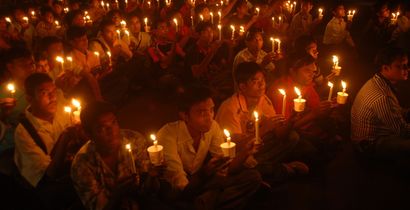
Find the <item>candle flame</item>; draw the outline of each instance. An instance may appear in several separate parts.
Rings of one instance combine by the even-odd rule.
[[[108,50],[107,54],[110,58],[111,56],[111,52],[109,51]]]
[[[213,17],[213,12],[210,12],[210,16]]]
[[[221,11],[218,11],[218,15],[221,16]]]
[[[131,144],[129,143],[125,145],[125,148],[129,151],[131,151]]]
[[[332,58],[333,62],[336,63],[339,61],[337,56],[335,55],[333,55]]]
[[[151,134],[150,136],[151,140],[156,141],[156,135],[155,134]]]
[[[202,14],[201,13],[200,18],[203,22],[204,18]]]
[[[322,13],[324,11],[322,10],[324,9],[320,8],[318,9],[319,13]]]
[[[328,84],[329,87],[333,87],[333,83],[329,81]]]
[[[226,137],[229,138],[230,138],[230,132],[226,129],[223,130],[223,131]]]
[[[71,107],[69,106],[65,106],[64,108],[64,112],[71,113],[72,111]]]
[[[10,83],[7,85],[7,89],[12,93],[16,92],[15,91],[15,87],[13,83]]]
[[[342,80],[341,82],[343,90],[344,89],[346,89],[347,85],[345,81]]]
[[[235,30],[235,26],[234,25],[230,25],[231,28],[234,32]]]
[[[244,26],[240,26],[240,32],[245,32]]]
[[[57,62],[64,63],[64,59],[60,56],[57,56],[56,59]]]
[[[260,11],[260,10],[257,6],[256,10],[258,14]]]
[[[129,36],[129,32],[130,31],[126,30],[124,31],[127,36]]]
[[[66,57],[66,60],[70,61],[71,62],[72,62],[72,58],[73,57],[70,56]]]
[[[176,18],[174,18],[173,21],[175,24],[176,25],[178,25],[178,22]]]
[[[146,17],[145,16],[144,21],[144,22],[146,26],[148,22],[148,18]]]
[[[6,22],[11,23],[11,19],[9,17],[5,17]]]
[[[35,11],[33,11],[31,12],[32,16],[35,16]]]
[[[56,26],[59,26],[59,21],[55,20],[57,21],[54,22]]]
[[[118,34],[120,34],[120,30],[117,29],[116,32]]]
[[[259,115],[257,111],[254,111],[253,114],[255,118],[256,121],[260,120],[259,119]]]
[[[300,88],[294,87],[294,88],[295,92],[299,97],[301,97],[301,93],[299,89]]]
[[[29,17],[24,16],[22,19],[26,21],[30,20],[27,18]]]
[[[218,28],[220,31],[222,26],[219,24],[218,25]]]
[[[95,54],[98,58],[100,54],[98,53],[100,52],[94,51],[94,56]]]
[[[125,27],[126,25],[126,23],[123,19],[120,23],[121,26]]]
[[[81,105],[80,101],[74,98],[73,98],[71,102],[74,107],[79,108],[81,107]]]
[[[280,95],[281,93],[284,97],[286,94],[286,93],[284,89],[279,89]]]

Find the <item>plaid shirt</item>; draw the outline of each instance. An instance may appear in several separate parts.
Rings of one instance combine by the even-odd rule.
[[[376,140],[380,137],[385,136],[403,136],[401,137],[409,136],[410,132],[410,124],[406,122],[403,116],[403,110],[400,106],[398,101],[395,95],[394,90],[389,81],[377,73],[373,78],[368,81],[361,89],[355,99],[351,112],[352,140],[357,142],[365,140],[372,141]]]
[[[147,142],[141,134],[130,130],[121,130],[122,140],[122,147],[118,154],[117,172],[113,172],[104,162],[96,150],[94,143],[90,141],[82,147],[75,157],[73,163],[72,162],[71,174],[76,190],[84,205],[88,209],[103,209],[108,202],[113,191],[120,180],[131,175],[132,173],[130,159],[128,151],[125,150],[125,145],[129,143],[134,146],[133,147],[132,155],[133,154],[139,180],[142,172],[147,172],[149,161],[146,150],[147,146]],[[121,209],[139,209],[135,201],[127,201],[121,203]]]

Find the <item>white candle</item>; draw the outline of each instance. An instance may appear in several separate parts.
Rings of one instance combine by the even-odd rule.
[[[130,44],[130,35],[128,30],[125,30],[124,32],[126,35],[126,40],[127,44]]]
[[[223,129],[225,130],[223,131],[226,137],[226,142],[222,143],[220,146],[224,155],[224,157],[228,157],[233,158],[236,156],[235,146],[236,146],[234,142],[231,142],[231,139],[229,131],[227,129]]]
[[[200,16],[201,21],[204,21],[204,18],[202,14]]]
[[[126,28],[126,22],[127,21],[123,20],[120,22],[121,28],[125,29],[123,28]]]
[[[253,113],[255,120],[255,144],[260,144],[259,135],[259,115],[257,111],[254,111]]]
[[[7,89],[10,93],[11,98],[14,98],[15,90],[15,85],[13,83],[9,83],[8,85],[7,83]]]
[[[11,25],[11,21],[10,17],[5,17],[6,22],[10,23]]]
[[[218,24],[219,36],[219,40],[220,42],[222,38],[221,29],[222,28],[221,24]]]
[[[214,19],[213,12],[210,12],[211,20],[211,24],[213,24],[214,23]]]
[[[337,68],[339,64],[339,60],[337,56],[335,55],[332,56],[333,63],[334,65],[333,64],[334,68]]]
[[[286,112],[286,93],[284,89],[279,89],[280,94],[284,95],[283,96],[282,103],[282,115],[285,116]]]
[[[328,84],[329,88],[330,86],[328,97],[328,101],[331,101],[333,90],[333,83],[329,81]]]
[[[174,18],[173,21],[175,25],[175,29],[177,33],[178,31],[178,22],[176,18]]]
[[[69,60],[69,69],[72,69],[73,67],[73,61],[71,56],[67,56],[66,59],[68,62]]]
[[[272,24],[274,28],[276,24],[275,23],[275,17],[272,17]]]
[[[150,160],[152,164],[157,166],[162,164],[163,160],[163,146],[159,145],[155,135],[153,134],[151,134],[150,137],[153,142],[153,146],[148,147],[147,151],[148,151],[150,159]]]
[[[74,107],[77,109],[71,113],[73,113],[74,123],[79,123],[81,122],[80,118],[81,110],[81,104],[79,100],[73,98],[71,102],[73,107]]]
[[[72,114],[72,108],[69,106],[65,106],[64,108],[64,112],[68,114],[70,122],[71,125],[75,123],[73,123]]]
[[[281,43],[280,39],[275,39],[275,42],[279,43],[278,44],[278,48],[277,53],[281,53]]]
[[[270,52],[274,53],[275,51],[275,40],[272,36],[270,39],[272,44],[271,43],[272,51]]]
[[[107,53],[109,60],[109,65],[111,66],[112,65],[112,61],[111,56],[112,56],[110,51],[107,52]]]
[[[278,19],[279,19],[279,24],[283,23],[282,22],[282,17],[280,15]]]
[[[148,18],[146,17],[144,18],[145,28],[145,32],[149,32],[148,22]]]
[[[131,169],[133,174],[136,174],[137,173],[135,164],[133,155],[131,145],[130,143],[126,144],[125,146],[129,154],[131,165]]]
[[[260,12],[260,9],[258,7],[255,9],[256,11],[257,16],[259,16]]]
[[[294,99],[294,110],[297,112],[303,112],[305,108],[305,106],[306,100],[302,98],[300,90],[296,87],[294,87],[295,92],[298,96],[298,98],[296,99]]]
[[[219,21],[220,24],[221,22],[221,17],[222,19],[221,11],[218,11]]]
[[[232,30],[231,39],[232,40],[234,40],[235,36],[235,27],[236,26],[232,25],[230,26]]]
[[[321,19],[323,18],[323,9],[321,8],[318,9],[319,15],[318,14],[320,20]]]
[[[56,59],[56,61],[60,63],[61,65],[61,71],[64,71],[64,58],[63,58],[59,56],[57,56]]]

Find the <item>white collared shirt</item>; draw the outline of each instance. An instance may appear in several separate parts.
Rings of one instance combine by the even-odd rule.
[[[63,107],[59,107],[52,123],[35,117],[29,110],[29,106],[25,112],[27,119],[31,122],[47,149],[47,154],[45,154],[41,148],[37,145],[31,136],[21,123],[18,125],[15,132],[15,149],[14,160],[18,169],[19,169],[20,173],[34,188],[42,178],[46,171],[51,161],[51,157],[50,155],[60,135],[70,124],[70,122],[68,114],[64,113]]]
[[[323,42],[325,44],[340,44],[342,43],[350,37],[350,35],[346,28],[346,22],[342,19],[340,19],[333,17],[329,22],[326,27],[324,35]]]
[[[177,121],[175,122],[169,123],[162,127],[158,134],[158,138],[159,144],[163,145],[164,149],[164,156],[167,167],[167,171],[165,176],[168,181],[174,188],[182,190],[188,185],[189,181],[187,176],[195,174],[201,168],[208,153],[212,155],[223,155],[219,145],[224,142],[224,136],[222,131],[216,121],[213,121],[211,128],[208,132],[204,133],[202,137],[197,151],[196,152],[193,146],[193,140],[184,121]]]

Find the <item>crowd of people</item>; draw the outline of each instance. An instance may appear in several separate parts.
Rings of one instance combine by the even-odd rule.
[[[0,105],[1,109],[0,134],[1,179],[11,180],[19,187],[32,194],[43,209],[251,209],[257,193],[268,193],[279,183],[285,182],[291,178],[319,172],[334,156],[334,151],[345,141],[351,141],[359,156],[392,160],[398,168],[408,168],[410,157],[410,113],[397,98],[396,84],[407,80],[410,25],[410,4],[404,1],[393,4],[384,0],[373,5],[373,15],[357,37],[349,33],[354,24],[356,11],[348,11],[342,2],[333,2],[331,8],[325,8],[311,0],[288,1],[280,0],[143,0],[41,1],[7,2],[0,13]],[[153,89],[164,98],[176,101],[179,120],[165,124],[153,137],[154,142],[140,132],[120,128],[116,112],[130,101],[130,95]],[[344,98],[346,87],[345,67],[349,67],[356,62],[374,63],[374,74],[357,93]],[[158,162],[147,148],[153,144],[161,148]],[[223,144],[234,145],[234,152],[227,152]],[[324,32],[319,29],[322,24],[326,26]]]

